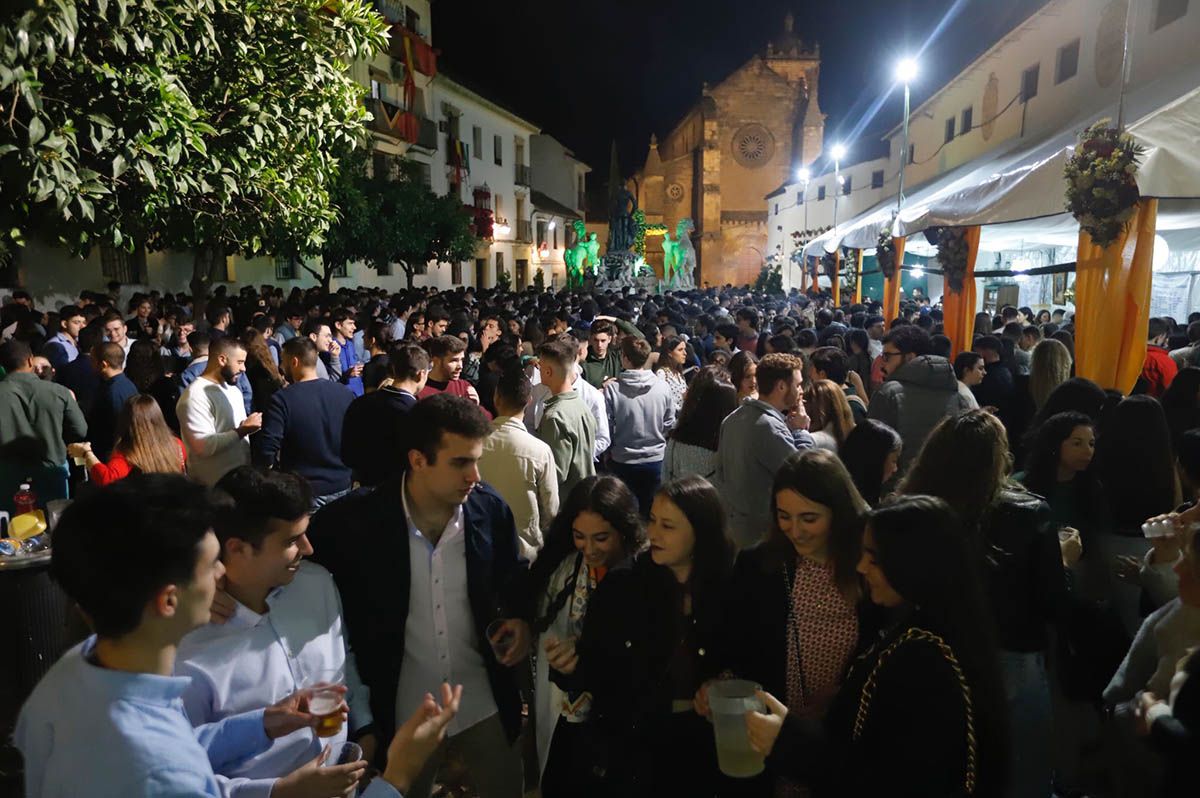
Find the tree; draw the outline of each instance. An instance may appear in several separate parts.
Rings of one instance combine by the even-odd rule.
[[[431,261],[456,263],[474,256],[478,243],[471,227],[471,217],[459,198],[450,194],[439,196],[433,193],[420,178],[415,163],[401,161],[401,173],[398,179],[392,180],[377,176],[368,180],[367,197],[372,204],[374,233],[370,237],[372,250],[364,259],[376,268],[381,264],[399,262],[406,273],[407,285],[411,289],[417,268]]]
[[[386,43],[386,23],[365,0],[46,0],[26,12],[6,11],[0,26],[0,177],[5,187],[0,204],[0,244],[21,244],[26,234],[44,235],[83,255],[95,244],[195,251],[192,290],[201,301],[226,253],[259,254],[319,247],[334,217],[328,188],[338,169],[337,154],[358,145],[366,115],[361,88],[349,74],[349,64],[378,52]]]

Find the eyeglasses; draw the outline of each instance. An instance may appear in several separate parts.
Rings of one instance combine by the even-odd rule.
[[[892,357],[902,357],[904,353],[900,352],[894,352],[882,351],[882,356],[886,361]]]

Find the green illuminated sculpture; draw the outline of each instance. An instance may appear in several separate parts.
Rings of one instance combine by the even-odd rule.
[[[573,227],[576,243],[564,250],[564,259],[567,269],[567,285],[569,289],[577,289],[582,287],[586,276],[599,265],[599,244],[595,233],[588,235],[583,222],[579,220],[574,220]]]

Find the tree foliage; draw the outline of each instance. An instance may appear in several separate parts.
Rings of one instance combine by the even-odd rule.
[[[329,185],[338,173],[338,154],[357,146],[366,117],[361,88],[348,73],[352,61],[370,57],[386,44],[386,23],[367,0],[44,0],[28,10],[0,14],[0,241],[20,244],[27,234],[46,236],[83,255],[95,244],[197,251],[193,289],[203,289],[212,278],[210,269],[224,253],[258,254],[319,248],[334,217]]]

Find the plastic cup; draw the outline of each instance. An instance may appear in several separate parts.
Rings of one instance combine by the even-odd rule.
[[[497,660],[501,660],[506,656],[514,641],[515,635],[510,631],[504,631],[505,619],[497,619],[490,623],[485,630],[485,634]]]
[[[1142,527],[1142,531],[1145,538],[1150,539],[1173,537],[1176,533],[1175,525],[1172,517],[1167,519],[1154,520],[1146,522]]]
[[[346,765],[363,760],[363,749],[357,744],[349,741],[333,746],[324,764],[326,767],[333,766]]]
[[[342,684],[344,677],[342,670],[321,670],[313,673],[306,681],[305,687],[313,690],[308,703],[309,712],[318,717],[319,721],[315,729],[318,737],[326,738],[335,736],[342,731],[343,721],[341,708],[344,701],[344,694],[338,689]]]
[[[735,778],[749,778],[764,772],[764,758],[751,747],[744,716],[747,711],[765,712],[765,706],[755,693],[762,688],[757,684],[746,680],[720,680],[709,687],[708,698],[713,721],[719,769],[723,774]]]

